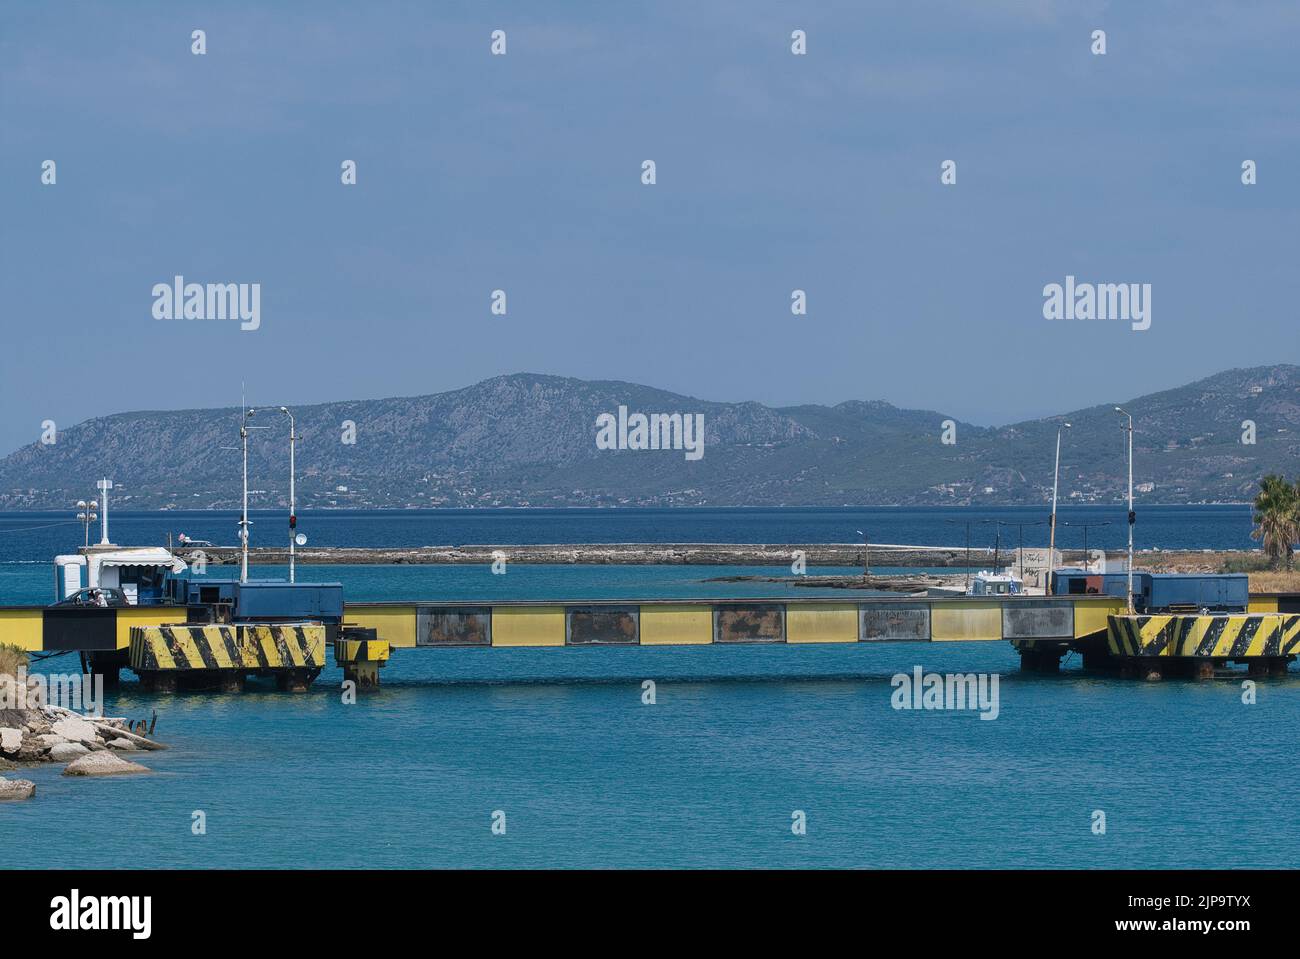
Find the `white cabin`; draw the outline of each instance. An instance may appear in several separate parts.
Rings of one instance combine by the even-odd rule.
[[[131,605],[154,602],[161,596],[164,577],[168,572],[181,573],[187,568],[187,564],[164,547],[148,547],[128,548],[91,546],[74,555],[55,556],[56,602],[67,598],[87,587],[120,589]]]
[[[1024,591],[1023,580],[1011,573],[1000,573],[983,570],[973,576],[966,595],[975,596],[996,596],[1021,595]]]

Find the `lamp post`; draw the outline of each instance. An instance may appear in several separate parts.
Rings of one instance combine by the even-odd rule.
[[[861,530],[857,530],[858,535],[863,536],[864,546],[864,580],[869,578],[869,545],[867,539],[867,534]]]
[[[1081,527],[1083,530],[1083,541],[1084,565],[1085,571],[1089,571],[1088,529],[1093,528],[1098,528],[1111,525],[1111,521],[1104,521],[1096,523],[1074,523],[1066,522],[1062,523],[1063,526],[1072,527]]]
[[[970,552],[971,524],[971,520],[945,520],[945,522],[955,525],[964,525],[966,531],[965,562],[965,588],[969,593],[970,577]]]
[[[1126,430],[1128,435],[1128,560],[1127,583],[1127,609],[1130,614],[1134,612],[1133,589],[1133,544],[1135,517],[1133,494],[1133,419],[1132,414],[1117,405],[1115,410],[1128,418]]]
[[[1052,575],[1054,571],[1054,544],[1057,519],[1057,509],[1061,442],[1063,429],[1071,428],[1071,423],[1063,422],[1058,427],[1056,447],[1053,488],[1049,538],[1049,550],[1046,595],[1052,595]]]
[[[77,520],[82,521],[84,528],[84,542],[87,549],[89,545],[89,528],[90,524],[97,520],[98,516],[95,510],[99,507],[95,500],[88,501],[80,500],[76,502],[76,507],[79,511],[77,515]]]
[[[1035,521],[1027,523],[1018,521],[1014,522],[1001,520],[997,520],[998,527],[1005,526],[1010,527],[1015,526],[1018,530],[1018,548],[1017,548],[1019,567],[1019,576],[1023,583],[1024,578],[1023,531],[1025,525],[1036,526],[1044,524],[1040,521]]]

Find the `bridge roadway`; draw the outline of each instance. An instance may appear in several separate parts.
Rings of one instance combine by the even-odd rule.
[[[623,600],[528,602],[443,602],[349,603],[345,608],[346,635],[334,642],[335,661],[364,685],[378,682],[378,671],[394,650],[433,647],[665,646],[752,643],[796,645],[830,643],[1007,641],[1020,652],[1023,668],[1053,670],[1066,650],[1080,649],[1088,660],[1177,655],[1178,647],[1124,646],[1123,602],[1110,596],[1091,596],[903,597],[710,600]],[[174,606],[146,606],[111,609],[64,609],[34,606],[0,607],[0,643],[13,643],[28,651],[80,651],[97,670],[113,671],[128,664],[128,652],[136,642],[131,662],[140,662],[140,646],[151,644],[160,651],[177,645],[188,610]],[[1253,621],[1257,614],[1300,614],[1300,596],[1252,595],[1248,621],[1232,626],[1232,636],[1277,635],[1282,645],[1266,652],[1285,667],[1291,652],[1285,645],[1293,625],[1300,631],[1300,617]],[[226,669],[239,664],[240,633],[193,626],[181,645],[198,644],[194,668],[217,662]],[[1262,637],[1259,651],[1239,643],[1207,649],[1205,658],[1219,661],[1266,655]],[[231,656],[201,654],[212,635],[230,646]],[[1176,632],[1180,624],[1147,626],[1156,641],[1160,627]],[[1199,624],[1197,635],[1207,635],[1207,624]]]

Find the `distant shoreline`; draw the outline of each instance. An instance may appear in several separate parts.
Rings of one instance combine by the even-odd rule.
[[[300,506],[297,515],[355,513],[422,514],[471,514],[498,512],[562,513],[567,512],[677,512],[744,511],[767,512],[790,511],[843,512],[882,510],[949,510],[955,512],[970,510],[989,512],[1005,510],[1050,512],[1048,505],[1035,503],[980,504],[911,504],[813,505],[678,505],[672,506],[640,505],[500,506],[458,507]],[[114,507],[114,515],[125,517],[180,515],[221,515],[241,512],[238,503],[229,506],[189,508],[152,507],[148,508]],[[1251,501],[1215,501],[1188,503],[1160,502],[1139,502],[1138,509],[1177,509],[1254,508]],[[37,517],[66,518],[69,510],[65,508],[0,509],[0,517]],[[1122,514],[1128,508],[1122,500],[1109,503],[1062,503],[1058,510],[1113,510]],[[272,506],[250,506],[249,513],[261,515],[285,513],[288,504]]]
[[[410,548],[310,547],[298,549],[295,560],[302,565],[489,565],[501,557],[514,564],[561,565],[652,565],[789,566],[801,552],[807,566],[903,568],[958,568],[1014,564],[1015,550],[953,547],[897,548],[873,547],[866,552],[861,544],[760,544],[606,543],[598,544],[471,545]],[[1229,560],[1253,556],[1258,550],[1142,550],[1135,553],[1139,565],[1194,569],[1221,568]],[[201,549],[209,566],[236,565],[241,561],[238,547],[176,547],[174,551],[184,559]],[[250,548],[250,563],[257,565],[287,564],[289,556],[286,548]],[[1062,564],[1081,564],[1084,558],[1082,550],[1062,550]],[[1119,556],[1113,549],[1109,554],[1113,560]]]

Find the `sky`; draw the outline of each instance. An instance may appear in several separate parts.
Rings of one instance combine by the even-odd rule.
[[[238,3],[0,3],[0,455],[37,440],[47,419],[61,427],[111,412],[237,405],[295,403],[433,393],[518,371],[637,382],[711,400],[793,404],[879,398],[989,426],[1134,397],[1234,367],[1299,361],[1300,4],[1292,2],[894,2]],[[1081,282],[1151,284],[1151,328],[1114,320],[1046,320],[1043,288],[1073,275]],[[260,327],[219,320],[156,320],[153,288],[182,274],[189,283],[260,283]],[[792,290],[806,291],[807,314],[791,313]],[[493,290],[506,291],[506,315],[491,313]],[[506,54],[491,53],[493,30],[505,31]],[[356,161],[356,184],[340,182],[345,160]],[[791,52],[793,30],[805,31],[806,54]],[[1255,161],[1257,183],[1241,183],[1245,160]],[[643,161],[654,160],[656,183],[642,183]],[[940,182],[946,160],[956,163],[956,183]],[[1094,54],[1094,30],[1105,30],[1106,54]],[[205,31],[206,53],[191,52],[196,29]],[[44,161],[55,160],[55,183],[42,183]]]

